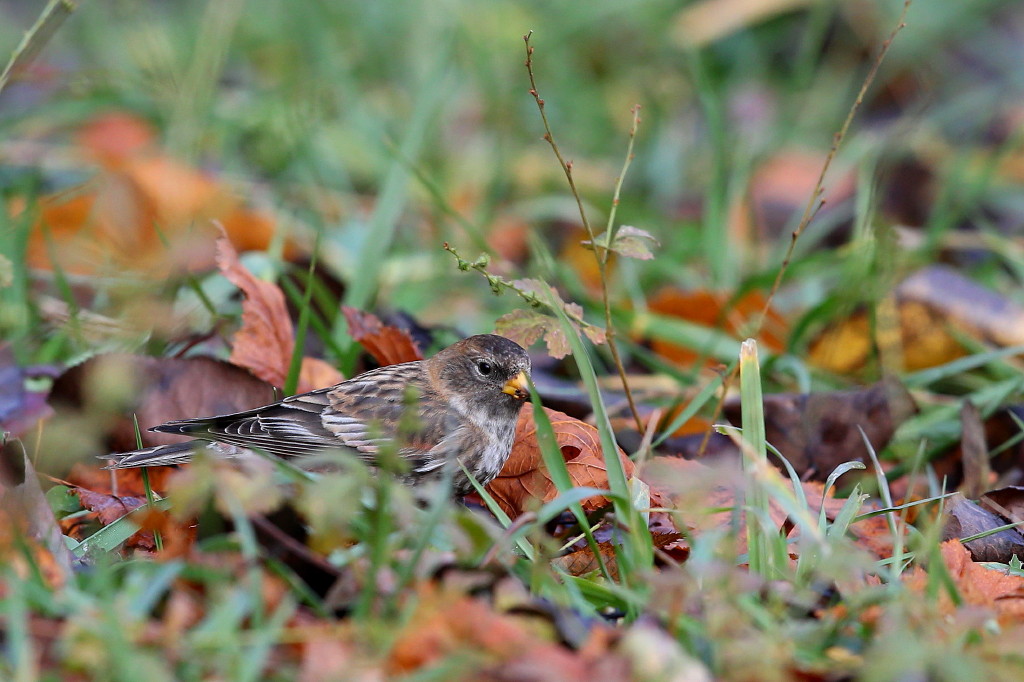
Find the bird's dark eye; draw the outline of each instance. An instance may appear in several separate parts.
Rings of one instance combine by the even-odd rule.
[[[492,371],[492,366],[490,362],[483,360],[477,362],[477,368],[480,374],[485,376],[489,375]]]

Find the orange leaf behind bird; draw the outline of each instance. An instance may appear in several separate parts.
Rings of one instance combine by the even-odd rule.
[[[243,292],[245,298],[242,315],[242,327],[235,333],[230,361],[234,364],[248,369],[256,376],[276,386],[282,386],[286,379],[294,347],[293,329],[282,292],[276,284],[258,279],[242,265],[235,249],[225,235],[217,240],[217,265],[223,275]]]
[[[654,294],[648,302],[649,309],[653,312],[725,331],[740,338],[755,333],[749,327],[765,307],[766,299],[760,291],[752,291],[733,301],[728,293],[705,290],[683,291],[666,286]],[[785,349],[785,339],[788,326],[786,320],[770,306],[761,329],[757,331],[757,340],[773,352],[780,352]],[[651,344],[654,352],[679,365],[690,366],[701,357],[700,349],[691,348],[653,337]]]
[[[245,297],[243,304],[242,325],[235,335],[230,360],[233,364],[248,369],[256,376],[276,386],[283,386],[287,378],[294,349],[293,325],[289,316],[283,292],[276,284],[258,279],[242,265],[232,244],[226,235],[217,240],[217,264],[223,275],[240,289]],[[342,381],[342,375],[326,362],[305,357],[301,367],[298,389],[300,393],[333,385]]]
[[[349,334],[368,351],[381,366],[403,363],[423,359],[423,355],[416,342],[406,330],[384,324],[373,313],[363,312],[348,306],[341,306],[349,328]]]

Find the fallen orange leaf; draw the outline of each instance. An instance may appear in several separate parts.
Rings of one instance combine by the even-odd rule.
[[[426,585],[421,588],[415,611],[397,638],[389,656],[388,670],[391,675],[416,671],[457,654],[462,654],[483,663],[513,663],[527,656],[542,664],[551,679],[585,679],[587,663],[580,657],[532,632],[521,618],[497,612],[479,599]]]
[[[63,271],[81,275],[131,272],[159,278],[180,270],[198,270],[210,267],[209,246],[216,234],[210,227],[215,220],[223,224],[233,242],[241,249],[265,249],[269,244],[275,228],[270,217],[244,207],[240,199],[221,181],[161,152],[155,143],[156,134],[147,122],[125,113],[109,113],[90,122],[79,133],[77,140],[84,157],[99,167],[99,173],[82,186],[43,198],[39,203],[39,214],[30,235],[25,256],[30,267],[42,269],[60,267]],[[291,244],[286,244],[286,257],[295,250]]]
[[[735,300],[727,293],[704,290],[684,291],[666,286],[654,294],[648,302],[648,308],[653,312],[681,319],[707,327],[720,328],[732,334],[750,335],[754,331],[747,328],[764,310],[766,299],[760,292],[752,291]],[[787,323],[773,308],[769,308],[757,340],[773,352],[781,352],[785,347]],[[655,338],[650,341],[654,352],[680,365],[692,365],[700,356],[699,349],[693,349],[674,343]]]
[[[1009,574],[988,568],[971,560],[970,553],[959,540],[949,540],[941,544],[941,557],[955,585],[964,605],[992,609],[1002,624],[1024,622],[1024,577]],[[909,589],[923,593],[928,589],[929,579],[927,572],[920,567],[916,567],[904,575],[904,582]],[[956,606],[946,592],[942,591],[939,596],[941,612],[949,614],[956,610]]]
[[[894,297],[880,305],[873,324],[865,310],[859,309],[822,331],[810,346],[809,360],[814,365],[838,373],[852,373],[864,367],[877,345],[882,359],[888,361],[897,370],[914,371],[945,364],[968,353],[960,337],[966,333],[998,347],[1006,347],[1024,343],[1024,309],[1004,294],[982,286],[946,266],[929,266],[910,275],[897,286]]]

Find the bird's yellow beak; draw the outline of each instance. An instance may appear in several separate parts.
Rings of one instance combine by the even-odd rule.
[[[521,372],[505,383],[502,388],[502,392],[510,395],[519,400],[526,400],[529,396],[529,386],[527,377],[525,372]]]

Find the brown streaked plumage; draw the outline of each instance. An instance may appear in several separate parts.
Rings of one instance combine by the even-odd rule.
[[[115,469],[179,464],[189,461],[197,450],[204,448],[216,456],[234,456],[254,447],[281,457],[298,457],[341,450],[350,451],[371,464],[384,443],[393,442],[410,467],[404,481],[411,484],[440,475],[445,463],[459,461],[484,485],[498,475],[509,455],[519,411],[528,395],[529,356],[518,344],[496,335],[479,335],[462,340],[426,360],[393,365],[366,372],[334,386],[290,397],[274,404],[240,413],[207,418],[173,421],[149,430],[193,436],[198,440],[103,456],[114,461],[107,468]],[[472,491],[472,486],[459,468],[453,474],[454,493],[461,495]]]

